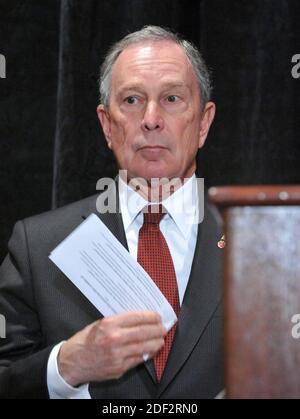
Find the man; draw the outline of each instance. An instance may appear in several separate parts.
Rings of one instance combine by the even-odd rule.
[[[223,388],[222,358],[221,251],[216,245],[222,233],[213,209],[207,203],[202,224],[189,223],[185,211],[175,211],[179,204],[190,198],[189,209],[196,213],[202,197],[191,193],[195,184],[196,153],[203,145],[214,117],[215,105],[209,101],[210,85],[208,73],[200,54],[190,43],[159,27],[146,27],[139,31],[129,35],[111,48],[101,69],[101,103],[97,109],[108,146],[113,151],[120,169],[126,170],[129,181],[138,178],[146,179],[134,190],[120,177],[117,181],[118,192],[116,197],[121,213],[97,213],[95,196],[56,210],[17,223],[9,244],[9,253],[1,268],[0,279],[0,312],[7,318],[7,338],[1,341],[0,358],[0,397],[104,398],[214,398]],[[178,324],[167,334],[157,313],[145,311],[125,313],[107,318],[103,317],[48,258],[49,253],[92,212],[96,213],[117,238],[142,265],[166,295],[178,316]],[[172,195],[165,199],[159,179],[176,180]],[[150,220],[144,212],[154,202],[161,205],[157,221]],[[135,206],[129,207],[122,190],[135,197]]]

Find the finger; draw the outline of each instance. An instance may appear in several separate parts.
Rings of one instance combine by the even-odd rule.
[[[133,356],[129,357],[124,361],[125,367],[124,367],[126,371],[139,365],[146,362],[146,361],[152,359],[159,351],[160,350],[153,352],[151,352],[147,353],[147,360],[145,358],[145,354],[144,354],[137,356]]]
[[[123,313],[119,315],[108,317],[104,319],[106,323],[110,324],[110,322],[113,326],[126,327],[131,327],[144,324],[150,324],[161,323],[161,318],[159,314],[155,312],[151,311],[135,311],[133,312],[129,312]]]
[[[136,343],[158,338],[163,338],[167,335],[167,330],[160,324],[157,325],[149,324],[148,325],[138,326],[127,328],[121,329],[122,331],[120,342],[121,345],[126,345],[132,343]]]
[[[134,368],[139,365],[144,363],[144,361],[143,356],[134,356],[136,357],[131,357],[126,359],[125,364],[125,370],[128,371],[130,369]]]
[[[152,355],[158,352],[163,346],[165,342],[164,339],[160,338],[158,339],[154,339],[147,341],[138,343],[130,344],[124,347],[120,350],[120,356],[124,359],[125,359],[133,357],[139,357],[143,358],[143,354],[147,353]]]

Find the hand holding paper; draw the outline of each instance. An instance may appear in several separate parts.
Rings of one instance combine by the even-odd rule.
[[[103,381],[118,378],[128,370],[153,357],[163,346],[166,333],[175,323],[177,319],[172,307],[146,272],[132,257],[95,214],[89,217],[52,251],[50,258],[106,318],[95,322],[76,334],[63,344],[59,353],[58,364],[59,371],[63,378],[71,385],[75,386],[92,381]]]
[[[50,258],[104,316],[109,316],[129,311],[144,310],[155,311],[161,315],[163,325],[168,331],[176,323],[177,319],[172,307],[144,269],[134,259],[97,216],[93,213],[61,243],[51,253]]]

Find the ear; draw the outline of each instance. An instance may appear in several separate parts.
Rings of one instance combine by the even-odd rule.
[[[215,116],[216,108],[215,104],[212,102],[208,102],[205,106],[204,110],[202,112],[201,124],[200,128],[199,137],[199,148],[203,147],[204,144],[206,139],[211,125],[213,121]]]
[[[97,107],[97,112],[98,118],[100,122],[106,139],[108,146],[111,150],[112,147],[111,132],[111,124],[109,115],[108,111],[106,111],[104,106],[105,105],[101,104]]]

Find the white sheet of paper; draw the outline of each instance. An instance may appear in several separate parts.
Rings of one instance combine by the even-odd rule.
[[[135,310],[149,310],[157,312],[161,315],[163,325],[168,331],[176,323],[177,317],[172,307],[148,274],[116,238],[96,214],[92,214],[83,222],[52,251],[49,257],[60,269],[79,289],[94,306],[105,316],[109,316]]]

